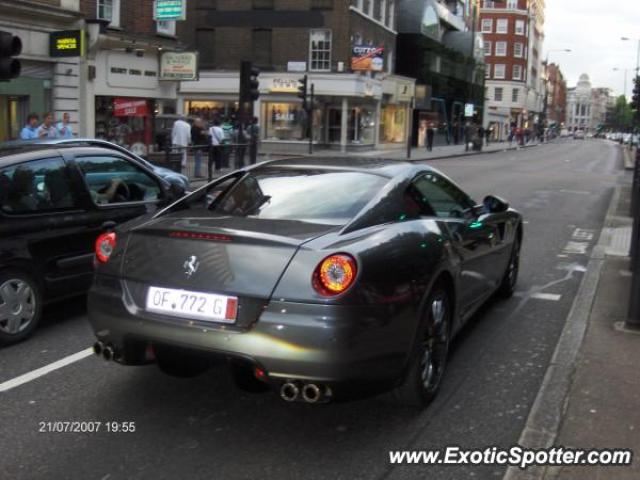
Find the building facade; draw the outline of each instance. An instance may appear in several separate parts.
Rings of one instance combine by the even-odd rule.
[[[178,36],[189,48],[200,52],[200,77],[198,81],[182,82],[179,93],[178,112],[210,121],[215,118],[232,117],[238,109],[239,63],[243,60],[252,61],[260,70],[260,98],[254,104],[254,114],[261,124],[261,148],[265,151],[301,152],[306,150],[308,142],[307,126],[311,121],[314,143],[317,147],[346,150],[399,147],[406,142],[411,104],[414,96],[414,80],[394,75],[396,48],[396,0],[195,0],[190,2],[186,21],[178,24]],[[298,95],[298,79],[308,75],[309,85],[313,85],[315,98],[313,114],[310,119]]]
[[[545,94],[547,101],[547,122],[550,127],[561,128],[565,126],[566,122],[567,88],[566,81],[560,67],[554,63],[550,63],[546,69],[546,86],[547,90]]]
[[[615,101],[610,89],[606,88],[592,88],[588,74],[582,74],[576,86],[568,90],[567,109],[567,126],[570,131],[581,130],[590,133],[594,133],[603,128],[607,121],[607,114],[609,110],[613,105]]]
[[[70,112],[72,127],[77,131],[80,124],[79,120],[81,88],[80,73],[80,59],[76,57],[59,58],[51,55],[50,48],[50,37],[53,32],[82,29],[82,17],[78,0],[52,0],[10,1],[0,0],[0,30],[9,32],[20,37],[23,45],[22,53],[19,57],[22,66],[20,77],[9,82],[0,82],[0,141],[17,139],[29,113],[35,113],[41,117],[46,112],[53,112],[54,118],[59,119],[63,112]]]
[[[484,60],[482,52],[482,38],[477,29],[477,9],[473,9],[475,2],[467,1],[406,0],[399,3],[398,24],[398,52],[396,65],[398,73],[417,79],[415,107],[412,124],[413,146],[424,146],[427,127],[431,124],[437,131],[435,144],[457,143],[462,140],[465,121],[470,120],[475,116],[481,119],[484,106]],[[468,112],[469,116],[465,118],[465,105],[469,105]]]
[[[544,39],[544,0],[482,0],[480,14],[480,28],[484,38],[484,48],[486,67],[487,105],[484,125],[493,127],[495,139],[505,139],[512,126],[527,129],[534,129],[540,121],[544,100],[544,91],[542,50]]]

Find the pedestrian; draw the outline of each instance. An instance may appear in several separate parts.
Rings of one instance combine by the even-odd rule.
[[[188,150],[191,140],[191,126],[186,120],[184,116],[180,116],[173,124],[171,138],[173,149],[181,154],[181,166],[183,170],[187,167]]]
[[[68,112],[64,112],[62,116],[62,120],[56,125],[58,137],[63,138],[73,138],[73,132],[72,128],[70,124],[70,115]]]
[[[195,164],[194,176],[197,178],[203,178],[202,171],[202,157],[203,153],[207,148],[207,135],[206,135],[202,119],[198,117],[195,119],[191,129],[191,141],[193,148]]]
[[[233,135],[233,140],[236,146],[235,167],[237,169],[244,167],[244,159],[248,142],[248,134],[244,126],[240,121],[236,121],[234,128]]]
[[[481,125],[478,128],[478,150],[481,150],[484,143],[485,136],[486,132],[485,128]]]
[[[51,139],[53,138],[57,138],[58,134],[57,130],[53,123],[53,114],[50,112],[46,112],[43,117],[43,123],[38,127],[37,134],[37,138],[42,139],[47,138]]]
[[[427,129],[426,134],[426,138],[427,142],[426,143],[427,151],[431,152],[433,148],[433,144],[435,132],[434,127],[435,127],[434,123],[430,123]]]
[[[464,129],[465,151],[469,151],[469,144],[470,144],[472,140],[472,136],[473,132],[470,122],[467,121],[464,127]]]
[[[221,151],[222,153],[222,168],[229,168],[231,152],[233,147],[234,128],[236,121],[235,115],[230,117],[225,117],[221,126],[224,135],[223,139],[221,143],[223,146]]]
[[[38,125],[39,119],[37,114],[32,113],[28,115],[26,124],[21,131],[20,136],[20,140],[28,140],[37,139],[38,137],[37,133],[38,129]]]
[[[215,166],[216,172],[222,168],[222,148],[224,137],[224,133],[220,125],[220,121],[216,118],[213,122],[213,126],[209,130],[210,142],[210,146],[208,164],[208,180],[211,181],[213,177],[213,173],[212,166]]]
[[[249,128],[249,161],[252,165],[257,162],[258,142],[259,144],[260,132],[259,121],[257,117],[253,117],[251,124]]]
[[[453,125],[453,135],[454,145],[458,145],[459,141],[459,133],[460,128],[458,122],[454,122]]]
[[[485,131],[486,142],[486,146],[489,146],[490,140],[490,138],[493,132],[493,128],[492,125],[489,125]]]

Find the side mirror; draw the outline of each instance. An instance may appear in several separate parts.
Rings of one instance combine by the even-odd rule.
[[[487,212],[492,213],[500,213],[504,212],[508,210],[510,206],[508,202],[501,198],[493,195],[489,195],[484,198],[483,204]]]
[[[183,197],[186,193],[184,188],[183,187],[173,183],[171,183],[168,189],[169,196],[171,201],[175,201]]]

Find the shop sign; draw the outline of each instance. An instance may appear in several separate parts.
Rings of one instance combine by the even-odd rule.
[[[160,61],[160,80],[183,81],[193,81],[198,80],[198,56],[197,52],[176,52],[168,51],[161,54]]]
[[[49,38],[49,53],[52,58],[70,57],[79,57],[84,55],[84,32],[81,30],[71,30],[67,31],[61,31],[51,32]]]
[[[369,45],[355,45],[352,47],[351,70],[356,71],[366,71],[379,72],[384,70],[384,46],[377,47]]]
[[[154,0],[154,21],[165,21],[186,20],[186,0]]]
[[[292,92],[294,93],[298,91],[298,79],[288,78],[283,78],[273,77],[271,85],[270,92],[280,92],[287,93]]]
[[[147,101],[143,100],[120,98],[115,98],[113,101],[113,116],[118,117],[143,117],[148,116],[148,108]]]
[[[465,117],[473,117],[474,115],[474,104],[470,103],[466,103],[465,106],[464,113],[465,111]]]
[[[289,61],[287,65],[287,71],[292,72],[306,72],[306,62],[299,62]]]

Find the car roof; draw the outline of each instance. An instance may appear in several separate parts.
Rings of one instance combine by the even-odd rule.
[[[409,162],[387,159],[359,157],[338,157],[332,158],[296,157],[287,159],[280,159],[261,163],[254,168],[259,169],[270,169],[276,167],[316,170],[355,171],[373,174],[390,178],[401,176],[412,177],[419,171],[432,170],[430,167],[423,165],[418,165]]]
[[[48,158],[52,156],[62,156],[61,150],[66,150],[73,149],[74,155],[92,155],[119,154],[117,150],[105,147],[91,146],[63,145],[49,144],[37,144],[23,143],[25,144],[0,145],[0,167],[6,167],[10,165],[27,161]]]

